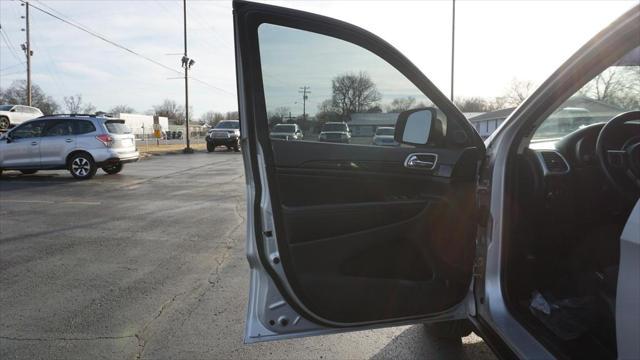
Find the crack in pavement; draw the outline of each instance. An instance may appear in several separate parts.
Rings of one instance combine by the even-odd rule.
[[[224,243],[224,251],[221,257],[215,261],[217,264],[213,272],[211,272],[207,280],[210,285],[202,291],[202,293],[197,296],[195,300],[196,305],[189,310],[181,323],[182,327],[186,321],[190,320],[193,313],[199,306],[201,299],[217,286],[221,279],[220,272],[224,264],[230,257],[233,247],[234,239],[231,235],[241,227],[245,222],[245,218],[238,209],[244,196],[238,196],[235,203],[234,212],[236,216],[241,220],[236,224],[221,237],[226,240]]]
[[[196,303],[199,303],[202,298],[220,282],[220,271],[225,262],[229,259],[233,245],[234,239],[231,235],[245,223],[245,218],[238,209],[244,196],[237,196],[234,212],[236,216],[240,219],[237,223],[222,236],[226,241],[224,242],[225,250],[220,258],[216,260],[217,265],[215,269],[209,276],[215,275],[215,280],[208,279],[208,283],[212,285],[208,287],[196,297]],[[138,349],[134,358],[137,360],[141,359],[144,353],[147,343],[151,340],[151,336],[147,336],[147,332],[153,323],[164,314],[165,311],[175,302],[178,297],[188,293],[192,293],[202,286],[198,285],[188,290],[177,294],[163,304],[154,318],[147,322],[140,331],[134,335],[138,340]],[[197,305],[189,311],[181,323],[182,326],[191,316],[198,306]]]
[[[135,359],[141,359],[145,349],[147,342],[152,338],[150,337],[146,338],[146,332],[153,322],[163,315],[163,314],[178,297],[188,292],[184,291],[175,295],[170,299],[163,303],[156,315],[144,325],[142,329],[134,335],[138,341],[138,350],[135,355]]]
[[[137,337],[134,335],[125,335],[121,336],[107,336],[89,337],[83,338],[67,337],[45,338],[28,338],[18,337],[0,336],[0,339],[8,340],[13,341],[40,341],[44,342],[49,341],[83,341],[106,340],[116,340],[121,339],[132,338]]]

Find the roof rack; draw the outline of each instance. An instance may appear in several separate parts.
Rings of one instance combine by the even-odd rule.
[[[110,114],[80,114],[73,113],[69,114],[58,114],[44,115],[39,118],[56,117],[94,117],[92,118],[101,117],[114,117]]]

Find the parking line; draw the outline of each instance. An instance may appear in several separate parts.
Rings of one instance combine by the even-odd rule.
[[[2,199],[2,202],[22,203],[42,203],[51,204],[55,203],[53,201],[35,200],[14,200]]]
[[[100,205],[103,203],[99,202],[79,201],[62,201],[58,202],[54,201],[36,200],[11,200],[2,199],[2,202],[17,203],[24,203],[47,204],[51,204],[74,205]]]

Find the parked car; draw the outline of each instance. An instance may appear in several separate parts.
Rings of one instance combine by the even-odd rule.
[[[378,127],[376,130],[374,135],[372,139],[372,144],[380,146],[399,146],[399,143],[394,140],[395,128],[391,127]]]
[[[0,105],[0,131],[4,131],[25,121],[42,116],[44,115],[38,108],[22,105]]]
[[[51,170],[68,169],[73,177],[80,179],[89,179],[94,176],[99,167],[108,174],[120,173],[125,163],[136,162],[139,158],[134,136],[125,124],[124,120],[97,116],[51,115],[27,121],[11,129],[0,141],[0,170],[18,170],[25,174],[32,174],[40,170]]]
[[[298,124],[275,124],[270,133],[270,139],[293,140],[302,140],[304,137],[302,132]]]
[[[210,130],[205,138],[207,145],[207,152],[213,152],[217,146],[226,146],[230,150],[232,149],[238,153],[240,146],[240,122],[237,120],[225,120],[218,123],[214,128]]]
[[[640,152],[640,111],[633,105],[606,104],[607,120],[598,120],[603,114],[578,114],[581,120],[559,128],[550,138],[539,132],[569,98],[593,91],[600,75],[629,67],[620,77],[631,100],[640,98],[636,75],[640,65],[640,4],[632,8],[577,51],[501,124],[485,143],[456,106],[399,51],[375,35],[342,21],[276,6],[236,1],[234,7],[235,44],[240,108],[247,187],[247,257],[251,273],[244,342],[268,341],[409,324],[425,324],[429,335],[458,338],[476,331],[500,357],[542,359],[559,358],[640,359]],[[269,141],[266,105],[280,99],[273,78],[320,87],[335,84],[334,73],[371,74],[369,82],[384,81],[386,93],[425,97],[432,106],[402,112],[397,119],[395,139],[400,147],[353,146],[319,146],[314,142]],[[302,55],[288,59],[286,67],[277,65],[283,51]],[[309,59],[317,59],[312,83],[308,75]],[[347,138],[346,125],[339,125],[340,140]]]
[[[351,131],[346,123],[342,122],[326,122],[322,127],[318,137],[318,140],[322,142],[349,143],[351,138]]]

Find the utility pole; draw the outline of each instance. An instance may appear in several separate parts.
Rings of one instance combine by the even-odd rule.
[[[453,103],[454,101],[454,70],[455,48],[455,4],[456,4],[455,0],[452,0],[452,30],[451,61],[451,94],[450,99]]]
[[[186,4],[186,0],[183,0],[183,7],[184,29],[184,54],[182,60],[182,65],[185,71],[184,73],[185,89],[185,113],[186,135],[186,147],[183,151],[183,153],[193,153],[193,150],[190,146],[189,119],[188,80],[188,71],[195,61],[189,59],[187,55],[187,25]]]
[[[303,102],[303,121],[307,120],[306,119],[306,101],[308,98],[307,94],[309,94],[311,93],[310,88],[309,86],[302,86],[304,87],[300,87],[299,93],[303,94],[303,98],[302,96]]]
[[[31,57],[33,53],[30,46],[30,32],[29,9],[29,1],[25,1],[20,4],[26,7],[26,14],[21,18],[24,18],[26,22],[26,29],[21,30],[26,32],[26,43],[21,46],[22,50],[25,52],[27,65],[27,89],[26,91],[27,105],[30,106],[32,105],[31,67]]]

